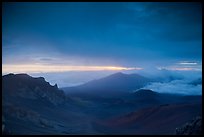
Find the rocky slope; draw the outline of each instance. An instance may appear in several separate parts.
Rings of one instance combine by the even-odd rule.
[[[7,74],[9,75],[5,75],[2,77],[3,93],[3,99],[5,99],[5,101],[10,99],[11,98],[19,97],[23,98],[32,99],[36,99],[43,98],[51,103],[55,105],[58,105],[64,103],[66,99],[66,96],[65,96],[63,91],[58,89],[57,85],[51,86],[48,81],[47,83],[43,77],[35,78],[32,77],[26,74]]]
[[[47,116],[45,116],[58,106],[66,103],[67,99],[63,91],[58,89],[57,85],[51,86],[48,81],[47,83],[43,77],[35,78],[32,77],[26,74],[9,74],[2,76],[2,115],[3,119],[2,124],[2,128],[3,134],[16,134],[16,131],[21,131],[23,134],[23,127],[19,126],[14,126],[16,122],[17,123],[24,125],[28,124],[28,126],[27,127],[35,125],[42,127],[53,128],[55,125],[53,120],[49,120]]]
[[[202,117],[198,116],[196,117],[192,120],[189,122],[188,122],[181,127],[177,128],[176,129],[176,135],[201,135],[202,133]]]

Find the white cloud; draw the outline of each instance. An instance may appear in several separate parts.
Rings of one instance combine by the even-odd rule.
[[[182,62],[179,64],[186,65],[196,65],[198,63],[194,62]]]
[[[192,82],[188,79],[183,79],[185,80],[176,80],[169,82],[165,83],[155,82],[150,84],[143,88],[148,89],[150,89],[157,92],[162,93],[174,93],[178,94],[193,95],[202,95],[202,85],[195,85],[197,86],[188,83]]]
[[[196,61],[181,61],[178,63],[176,64],[185,65],[196,65],[200,62]]]

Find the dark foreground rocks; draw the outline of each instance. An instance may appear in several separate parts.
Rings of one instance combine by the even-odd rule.
[[[202,118],[199,116],[195,118],[190,122],[186,123],[186,124],[179,128],[176,128],[176,135],[201,135],[202,133]]]

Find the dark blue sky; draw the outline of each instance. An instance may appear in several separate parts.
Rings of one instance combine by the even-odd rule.
[[[93,65],[135,67],[141,67],[145,69],[152,68],[173,66],[180,65],[193,65],[188,63],[178,64],[182,62],[196,62],[197,67],[201,67],[202,55],[202,12],[201,3],[169,3],[167,2],[161,3],[154,2],[116,3],[49,3],[30,3],[3,3],[2,30],[3,64],[52,64],[81,65]]]

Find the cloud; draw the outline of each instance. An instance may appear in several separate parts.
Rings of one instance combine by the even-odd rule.
[[[6,3],[3,7],[2,25],[3,43],[3,54],[2,59],[3,63],[19,64],[26,63],[45,63],[76,65],[106,65],[137,66],[146,61],[148,64],[158,60],[165,65],[172,59],[182,59],[187,58],[201,59],[202,40],[194,41],[201,38],[202,23],[201,10],[201,4],[197,3],[148,3],[138,2],[136,3],[49,3],[38,3],[34,4],[24,3],[17,4]],[[60,58],[52,61],[44,60],[34,60],[36,54],[41,54],[49,57]],[[76,59],[62,56],[73,56],[82,57]],[[5,48],[13,45],[17,46],[14,48]],[[176,41],[176,38],[183,41]]]
[[[143,88],[154,90],[152,91],[155,91],[161,93],[173,93],[177,94],[192,95],[202,95],[202,85],[193,85],[188,83],[192,82],[186,79],[182,80],[176,80],[166,83],[155,82],[150,84]]]
[[[197,65],[198,63],[197,62],[189,61],[183,61],[177,64],[184,65]]]
[[[196,65],[198,63],[194,62],[182,62],[179,64],[186,65]]]
[[[38,60],[45,61],[52,61],[54,59],[48,58],[42,58]]]
[[[198,61],[181,61],[177,63],[175,63],[172,65],[161,67],[157,67],[158,70],[163,70],[163,69],[175,71],[202,71],[202,63]]]
[[[154,33],[153,36],[158,38],[162,40],[166,40],[176,42],[202,41],[202,37],[202,7],[201,3],[191,3],[193,2],[187,3],[189,2],[181,3],[183,2],[177,3],[179,2],[173,3],[175,2],[167,3],[169,2],[163,3],[158,2],[154,3],[148,2],[146,3],[140,3],[130,4],[129,9],[133,9],[131,10],[135,12],[135,18],[140,19],[140,22],[136,21],[140,27],[142,26],[145,28],[149,28]],[[145,22],[149,22],[152,24],[147,23]],[[154,25],[153,29],[152,25]]]
[[[179,71],[200,71],[202,70],[198,68],[184,67],[158,67],[159,70],[166,69],[166,70]]]
[[[140,70],[144,68],[136,67],[130,67],[112,66],[79,66],[61,65],[50,65],[32,64],[16,65],[12,65],[4,64],[2,66],[2,73],[34,73],[47,72],[45,73],[52,72],[58,72],[75,71],[113,71],[130,70]]]
[[[155,71],[155,75],[152,78],[158,81],[154,82],[153,82],[142,88],[149,89],[150,89],[156,92],[163,93],[171,93],[189,95],[201,95],[202,93],[202,85],[190,84],[194,81],[197,81],[198,79],[202,79],[202,68],[201,71],[189,70],[184,71],[182,70],[160,69],[162,70],[159,70]],[[181,69],[180,67],[179,69]],[[199,62],[198,63],[199,65]]]

